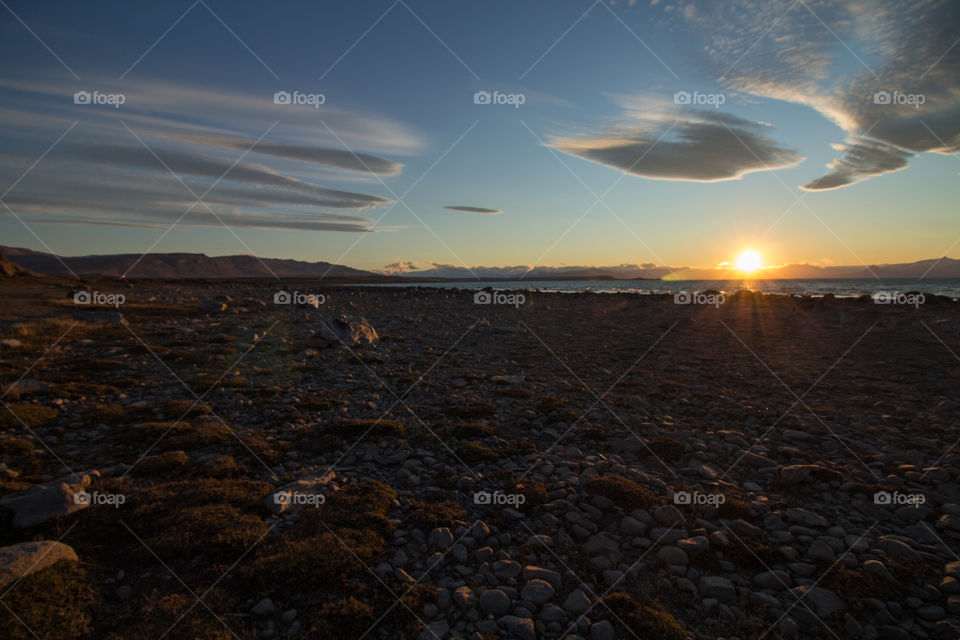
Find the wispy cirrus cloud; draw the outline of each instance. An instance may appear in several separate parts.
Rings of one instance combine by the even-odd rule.
[[[956,46],[960,27],[960,4],[951,0],[918,0],[910,3],[773,0],[735,0],[723,3],[704,3],[683,0],[664,4],[664,16],[695,29],[704,41],[703,69],[727,87],[751,95],[811,106],[846,132],[844,144],[833,145],[842,155],[828,165],[828,173],[802,186],[809,190],[836,189],[907,167],[911,158],[920,153],[950,154],[960,150],[960,47]]]
[[[444,207],[444,209],[459,212],[471,213],[487,215],[495,215],[503,213],[503,211],[499,209],[494,209],[474,206],[458,205],[449,205]]]
[[[371,151],[378,148],[390,153],[415,154],[422,145],[416,133],[390,120],[343,108],[274,104],[272,94],[247,95],[153,81],[127,82],[115,87],[107,81],[94,81],[80,89],[124,93],[123,107],[73,103],[73,87],[51,82],[0,80],[6,126],[2,136],[8,151],[0,156],[0,176],[10,185],[35,158],[25,152],[36,138],[52,140],[75,123],[79,123],[4,199],[31,222],[166,228],[170,224],[219,226],[223,223],[251,228],[357,232],[372,231],[372,220],[351,213],[383,207],[394,201],[385,196],[317,184],[317,177],[354,183],[356,175],[368,182],[401,174],[404,164]],[[203,204],[195,201],[203,193]]]

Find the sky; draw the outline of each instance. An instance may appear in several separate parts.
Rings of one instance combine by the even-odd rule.
[[[823,0],[452,2],[425,0],[266,3],[217,0],[83,3],[3,0],[0,16],[0,244],[68,255],[180,252],[320,260],[400,274],[446,264],[458,267],[656,265],[711,267],[735,260],[745,248],[758,251],[766,264],[881,264],[960,255],[960,4],[954,1],[879,2]]]

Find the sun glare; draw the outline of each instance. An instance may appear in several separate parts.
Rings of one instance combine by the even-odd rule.
[[[762,258],[760,254],[753,250],[745,250],[738,256],[734,265],[736,269],[745,273],[751,273],[761,268],[762,266]]]

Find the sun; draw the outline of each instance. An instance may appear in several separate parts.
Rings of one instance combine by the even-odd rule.
[[[736,269],[745,273],[752,273],[763,267],[761,255],[756,251],[748,249],[743,251],[737,258],[734,267]]]

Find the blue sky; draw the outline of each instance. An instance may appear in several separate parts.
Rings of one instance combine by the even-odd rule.
[[[752,246],[771,264],[803,262],[850,264],[906,261],[959,253],[960,219],[957,215],[960,125],[960,9],[950,2],[856,3],[739,0],[723,3],[663,2],[376,2],[258,3],[207,1],[160,3],[9,2],[0,11],[0,171],[2,243],[69,255],[184,251],[333,261],[361,268],[425,269],[434,264],[464,266],[661,264],[711,267]],[[275,104],[274,94],[323,95],[322,106]],[[475,104],[477,90],[491,93],[520,104]],[[100,97],[104,104],[74,104],[78,90]],[[875,91],[886,91],[902,104],[876,103]]]

